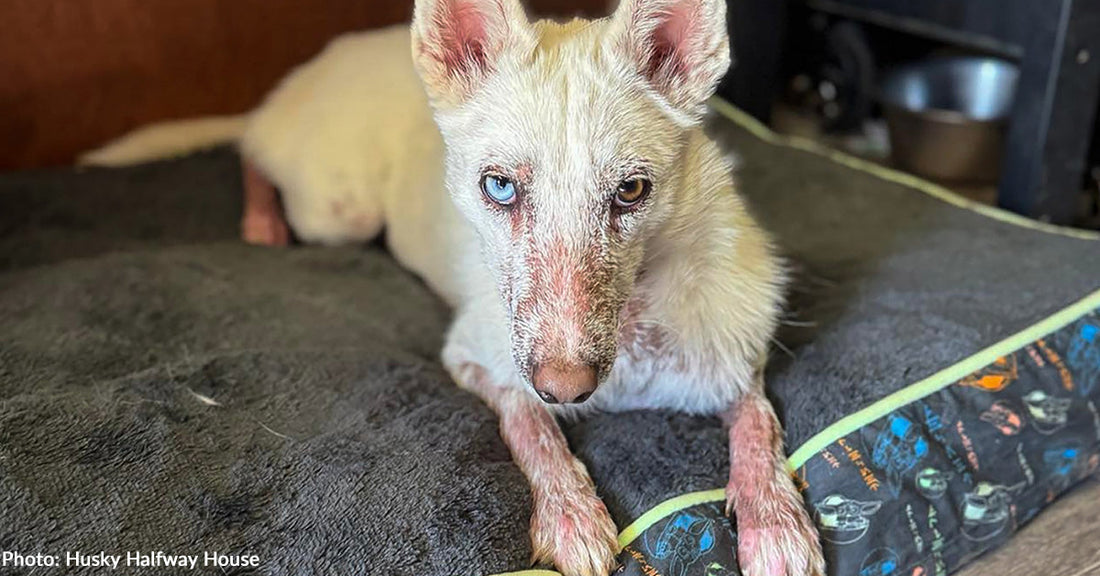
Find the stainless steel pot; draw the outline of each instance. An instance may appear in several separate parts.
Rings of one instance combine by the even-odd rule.
[[[927,177],[946,181],[996,182],[1000,171],[1000,157],[1019,74],[1017,66],[1002,60],[983,57],[952,57],[934,59],[900,67],[887,74],[882,85],[881,98],[889,130],[893,162],[900,168]]]

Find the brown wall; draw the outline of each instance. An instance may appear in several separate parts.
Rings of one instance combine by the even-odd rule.
[[[411,0],[1,0],[0,13],[0,170],[66,164],[77,154],[134,127],[158,119],[244,111],[253,106],[286,70],[316,53],[328,39],[340,33],[406,21],[411,13]],[[528,3],[533,13],[564,16],[582,13],[600,15],[607,9],[608,0],[543,0]]]

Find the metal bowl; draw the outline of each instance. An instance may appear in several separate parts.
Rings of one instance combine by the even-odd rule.
[[[901,168],[926,177],[947,181],[996,182],[1000,170],[1000,159],[1008,118],[1012,105],[1019,74],[1017,66],[1002,60],[983,57],[950,57],[930,60],[898,68],[887,74],[882,85],[881,98],[889,131],[893,162]]]

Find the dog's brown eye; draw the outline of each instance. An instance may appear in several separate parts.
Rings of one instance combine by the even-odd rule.
[[[624,181],[619,184],[615,200],[616,205],[623,207],[630,207],[638,203],[648,195],[651,187],[650,181],[643,178],[633,178]]]

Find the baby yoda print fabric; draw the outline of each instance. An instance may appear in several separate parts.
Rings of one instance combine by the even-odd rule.
[[[736,558],[736,534],[729,519],[723,514],[724,503],[706,503],[675,512],[652,526],[633,542],[625,546],[622,556],[623,563],[622,574],[634,574],[680,576],[690,576],[696,574],[708,576],[735,576],[740,574]]]
[[[1062,492],[1100,466],[1100,391],[1097,385],[1100,315],[1096,310],[1069,325],[1006,356],[950,386],[892,412],[888,416],[843,437],[816,455],[798,470],[834,573],[864,576],[917,576],[946,574],[977,555],[1000,544]]]
[[[1058,495],[1100,467],[1100,371],[1100,311],[1094,311],[1055,332],[1005,356],[949,386],[891,412],[887,416],[839,438],[796,470],[794,475],[810,506],[827,554],[831,574],[867,576],[944,576],[977,555],[996,547]],[[647,529],[624,550],[624,573],[634,575],[738,575],[735,553],[736,534],[720,503],[705,503],[676,511]]]

